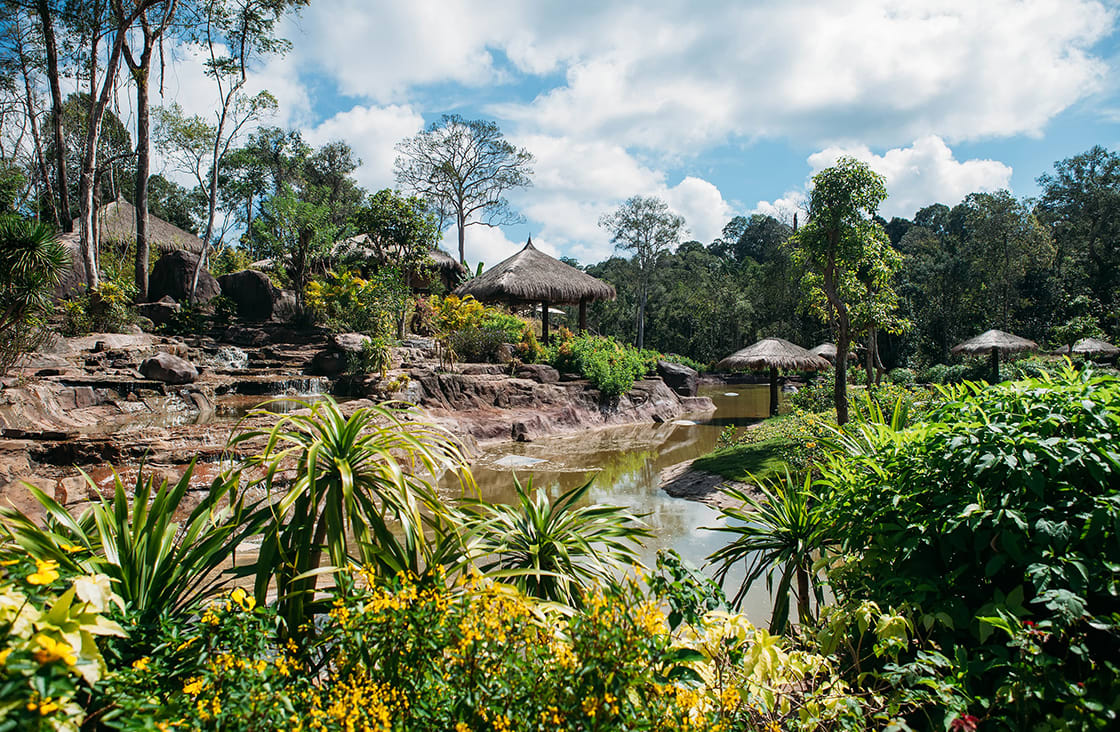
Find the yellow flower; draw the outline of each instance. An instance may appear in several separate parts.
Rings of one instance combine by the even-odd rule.
[[[69,553],[74,553],[83,551],[85,547],[64,543],[59,546],[64,550]]]
[[[38,710],[41,716],[46,716],[59,709],[61,705],[48,699],[40,705]]]
[[[41,649],[35,652],[35,658],[41,664],[46,664],[58,660],[64,661],[67,665],[72,666],[77,663],[77,657],[72,647],[68,643],[56,641],[49,636],[40,633],[35,639]]]
[[[11,648],[7,648],[0,652],[0,666],[4,665],[8,657],[12,650]]]
[[[133,662],[132,667],[134,670],[141,671],[145,671],[150,661],[149,657],[145,656]]]
[[[26,578],[28,583],[35,585],[46,585],[59,578],[59,574],[57,571],[58,563],[50,560],[46,561],[36,560],[37,571]]]
[[[230,597],[232,601],[246,611],[252,611],[255,607],[255,599],[247,594],[243,588],[238,587],[233,590]]]
[[[189,680],[184,684],[183,692],[193,697],[201,693],[205,682],[200,678],[196,677]]]

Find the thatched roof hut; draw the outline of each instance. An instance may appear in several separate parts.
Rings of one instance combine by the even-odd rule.
[[[618,295],[612,286],[582,271],[564,263],[536,249],[530,238],[522,250],[491,268],[478,277],[468,281],[455,290],[455,294],[461,296],[471,295],[477,300],[487,302],[506,302],[510,304],[542,303],[542,337],[548,343],[548,307],[553,304],[579,304],[580,330],[586,330],[586,303],[599,300],[612,300]]]
[[[828,369],[831,365],[826,359],[788,341],[778,338],[765,338],[725,358],[718,363],[717,367],[723,369],[770,370],[770,416],[777,414],[778,408],[778,397],[777,378],[779,369],[807,371]]]
[[[828,342],[824,342],[809,350],[809,352],[825,359],[834,364],[837,356],[837,348],[835,344]],[[857,356],[849,351],[849,359],[853,359]]]
[[[993,383],[999,381],[999,361],[1000,355],[1037,350],[1039,346],[1035,342],[996,329],[992,329],[964,342],[952,347],[952,354],[981,355],[990,354],[993,374]]]
[[[131,242],[135,240],[137,211],[133,205],[121,197],[116,200],[102,205],[98,210],[96,216],[98,224],[100,241],[124,241]],[[177,250],[186,250],[196,254],[202,251],[203,243],[200,238],[154,215],[149,212],[148,237],[152,247],[161,252]],[[74,231],[80,227],[80,219],[74,219]]]
[[[377,265],[392,263],[394,248],[377,246],[371,243],[369,235],[363,233],[335,243],[332,250],[333,257],[355,256],[365,259]],[[429,254],[436,275],[442,283],[445,290],[453,290],[468,274],[468,269],[451,256],[439,249],[433,249]],[[422,292],[431,292],[432,284],[422,271],[411,274],[409,285],[412,289]]]
[[[1079,354],[1085,356],[1107,358],[1115,357],[1120,354],[1120,348],[1100,339],[1090,338],[1082,338],[1073,345],[1072,349],[1068,346],[1058,349],[1057,353],[1061,355],[1068,355]]]

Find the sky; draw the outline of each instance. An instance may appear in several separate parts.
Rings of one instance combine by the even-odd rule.
[[[255,67],[250,86],[272,91],[280,107],[267,124],[301,129],[308,142],[348,141],[362,162],[355,176],[370,191],[393,186],[394,146],[446,113],[495,120],[509,141],[534,155],[533,186],[507,195],[526,222],[501,228],[468,227],[467,261],[493,264],[517,251],[529,235],[542,250],[592,263],[612,255],[612,245],[597,220],[632,195],[658,195],[687,220],[688,238],[710,243],[733,216],[761,212],[789,220],[802,203],[812,175],[847,154],[866,161],[886,178],[889,197],[880,209],[884,217],[908,216],[929,203],[955,204],[970,192],[1008,189],[1021,198],[1038,194],[1036,179],[1059,161],[1098,145],[1120,150],[1120,0],[643,0],[639,3],[604,0],[316,0],[282,25],[292,49]],[[214,97],[196,49],[184,45],[171,50],[163,93],[190,112],[213,115]],[[445,249],[454,249],[455,230],[445,236]]]

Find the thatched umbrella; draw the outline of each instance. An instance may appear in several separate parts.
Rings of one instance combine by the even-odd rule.
[[[809,350],[810,353],[821,357],[834,364],[836,359],[837,351],[836,345],[829,342],[825,342]],[[854,353],[849,352],[849,359],[853,359],[856,357]]]
[[[1102,340],[1091,338],[1082,338],[1075,343],[1071,348],[1067,346],[1058,350],[1057,353],[1064,355],[1069,355],[1078,354],[1091,357],[1098,357],[1109,358],[1120,355],[1120,348]]]
[[[999,362],[1000,354],[1007,354],[1037,350],[1039,346],[1034,342],[993,328],[969,340],[952,347],[951,352],[955,354],[979,355],[990,354],[994,383],[999,381]]]
[[[778,411],[778,369],[787,369],[813,371],[827,369],[831,364],[823,358],[786,340],[778,338],[766,338],[723,359],[718,364],[718,368],[761,370],[769,368],[770,384],[770,416],[776,415]]]
[[[118,241],[131,242],[135,240],[137,209],[122,197],[101,206],[96,212],[100,241]],[[154,248],[161,252],[166,252],[181,249],[197,254],[203,249],[203,243],[200,238],[154,215],[149,212],[148,238]],[[76,231],[80,220],[74,219],[74,225]]]
[[[616,298],[616,292],[612,286],[535,249],[530,238],[522,250],[460,286],[454,292],[461,297],[469,295],[482,302],[507,302],[512,306],[541,303],[542,313],[542,339],[547,345],[549,338],[549,305],[554,304],[579,304],[579,329],[586,331],[586,303],[593,301]]]

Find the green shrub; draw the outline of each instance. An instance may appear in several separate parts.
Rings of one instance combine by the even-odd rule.
[[[917,381],[915,371],[904,368],[896,368],[887,373],[887,378],[889,383],[899,385],[913,385]]]
[[[36,348],[49,334],[46,321],[53,311],[53,290],[70,264],[70,257],[50,227],[44,224],[11,216],[0,216],[0,373],[5,373],[23,354]]]
[[[60,330],[66,335],[73,336],[84,335],[95,332],[120,332],[127,326],[136,322],[136,317],[130,306],[136,293],[135,287],[131,280],[123,278],[116,280],[103,280],[96,288],[62,302],[62,312],[63,318]]]
[[[409,293],[395,270],[386,268],[367,278],[360,277],[356,272],[327,273],[324,277],[313,279],[306,288],[305,303],[318,322],[333,332],[358,332],[374,337],[392,337],[396,319],[403,316],[410,300]]]
[[[621,344],[611,338],[587,334],[582,334],[560,342],[552,350],[550,361],[559,371],[579,374],[590,381],[606,398],[615,398],[630,391],[635,380],[654,370],[660,354],[649,350],[639,351],[632,346]]]
[[[949,695],[971,699],[970,711],[993,729],[1105,729],[1116,725],[1120,699],[1120,677],[1117,673],[1120,608],[1116,560],[1120,537],[1120,461],[1115,450],[1120,427],[1120,380],[1066,368],[1056,376],[979,388],[968,384],[948,390],[948,400],[931,413],[927,421],[904,430],[869,423],[844,442],[847,452],[823,469],[823,480],[833,492],[832,517],[848,561],[829,578],[840,600],[850,605],[871,602],[882,608],[905,608],[918,634],[893,667],[862,658],[862,671],[873,670],[911,687],[947,688],[946,694],[929,698],[925,710],[931,727],[946,728],[959,709],[944,706]],[[904,666],[909,679],[897,676]]]
[[[361,352],[357,354],[348,355],[345,366],[346,372],[354,374],[368,374],[377,373],[382,379],[386,378],[388,370],[391,366],[391,344],[389,340],[383,337],[372,337],[363,344]]]
[[[947,364],[934,364],[921,371],[916,381],[927,384],[946,384],[950,369]]]
[[[787,402],[792,409],[812,413],[826,412],[834,408],[834,372],[830,369],[820,373],[808,381],[795,392],[789,395]]]
[[[703,363],[689,357],[673,353],[666,353],[661,356],[661,360],[673,363],[676,363],[690,367],[699,373],[705,373],[711,370],[711,364]]]

